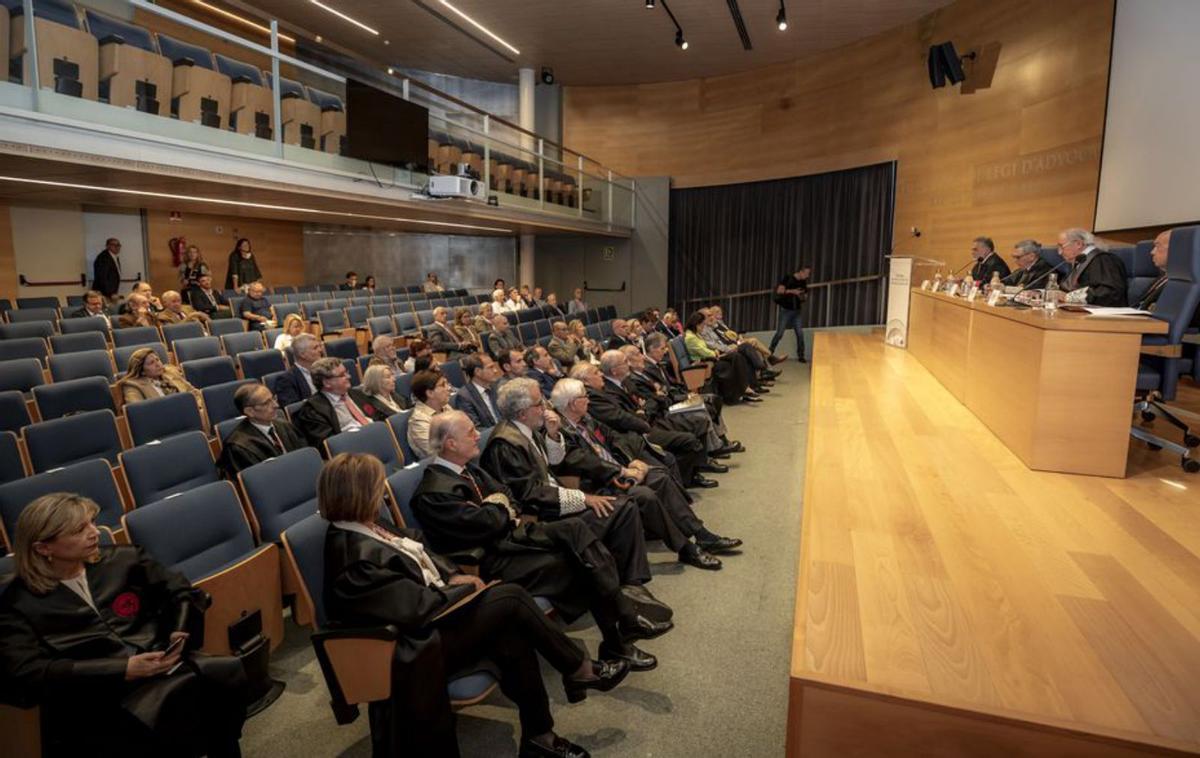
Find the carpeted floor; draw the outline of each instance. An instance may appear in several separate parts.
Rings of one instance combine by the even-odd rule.
[[[752,756],[759,758],[783,755],[788,678],[808,412],[808,367],[789,360],[772,393],[759,405],[728,408],[725,417],[733,438],[742,440],[749,452],[732,457],[732,471],[717,477],[721,486],[698,495],[697,512],[713,531],[746,540],[743,554],[726,557],[724,569],[715,573],[681,567],[659,543],[652,543],[653,592],[675,609],[676,630],[643,646],[661,660],[657,670],[631,676],[612,693],[591,696],[579,705],[566,705],[558,673],[543,665],[558,732],[600,756]],[[325,688],[305,631],[287,621],[288,637],[273,658],[275,675],[287,681],[287,692],[269,709],[247,723],[241,748],[247,758],[283,755],[322,756],[370,756],[366,712],[353,725],[337,727],[329,708]],[[516,756],[517,710],[498,692],[486,702],[458,713],[458,736],[464,757]],[[600,637],[586,615],[569,633],[595,651]]]

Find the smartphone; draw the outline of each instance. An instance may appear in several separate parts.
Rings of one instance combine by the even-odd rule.
[[[181,649],[186,642],[187,637],[177,637],[163,652],[163,656],[168,657]]]

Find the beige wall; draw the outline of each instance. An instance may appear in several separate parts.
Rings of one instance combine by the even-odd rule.
[[[796,62],[718,78],[636,86],[566,87],[564,97],[564,143],[628,175],[671,175],[676,187],[712,185],[810,174],[895,159],[898,163],[895,235],[899,251],[965,262],[973,236],[990,235],[1003,250],[1029,235],[1048,243],[1063,226],[1089,226],[1093,219],[1106,98],[1113,1],[1107,0],[961,0],[935,13],[853,45]],[[931,90],[925,64],[928,45],[952,39],[960,51],[978,50],[995,60],[991,86],[971,92],[955,87]],[[914,225],[923,231],[919,239],[908,235]]]

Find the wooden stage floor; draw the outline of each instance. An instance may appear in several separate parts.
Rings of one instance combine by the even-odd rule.
[[[1132,442],[1128,479],[1113,479],[1031,471],[903,349],[885,347],[880,334],[821,332],[815,340],[799,579],[791,667],[788,755],[1066,755],[1095,756],[1200,752],[1200,475],[1183,474],[1176,457]],[[1200,392],[1189,386],[1180,403],[1200,410]]]

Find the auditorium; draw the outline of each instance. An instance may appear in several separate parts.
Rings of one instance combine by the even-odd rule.
[[[1200,97],[1199,0],[0,0],[0,307],[0,754],[6,757],[683,758],[1032,758],[1200,755]]]

